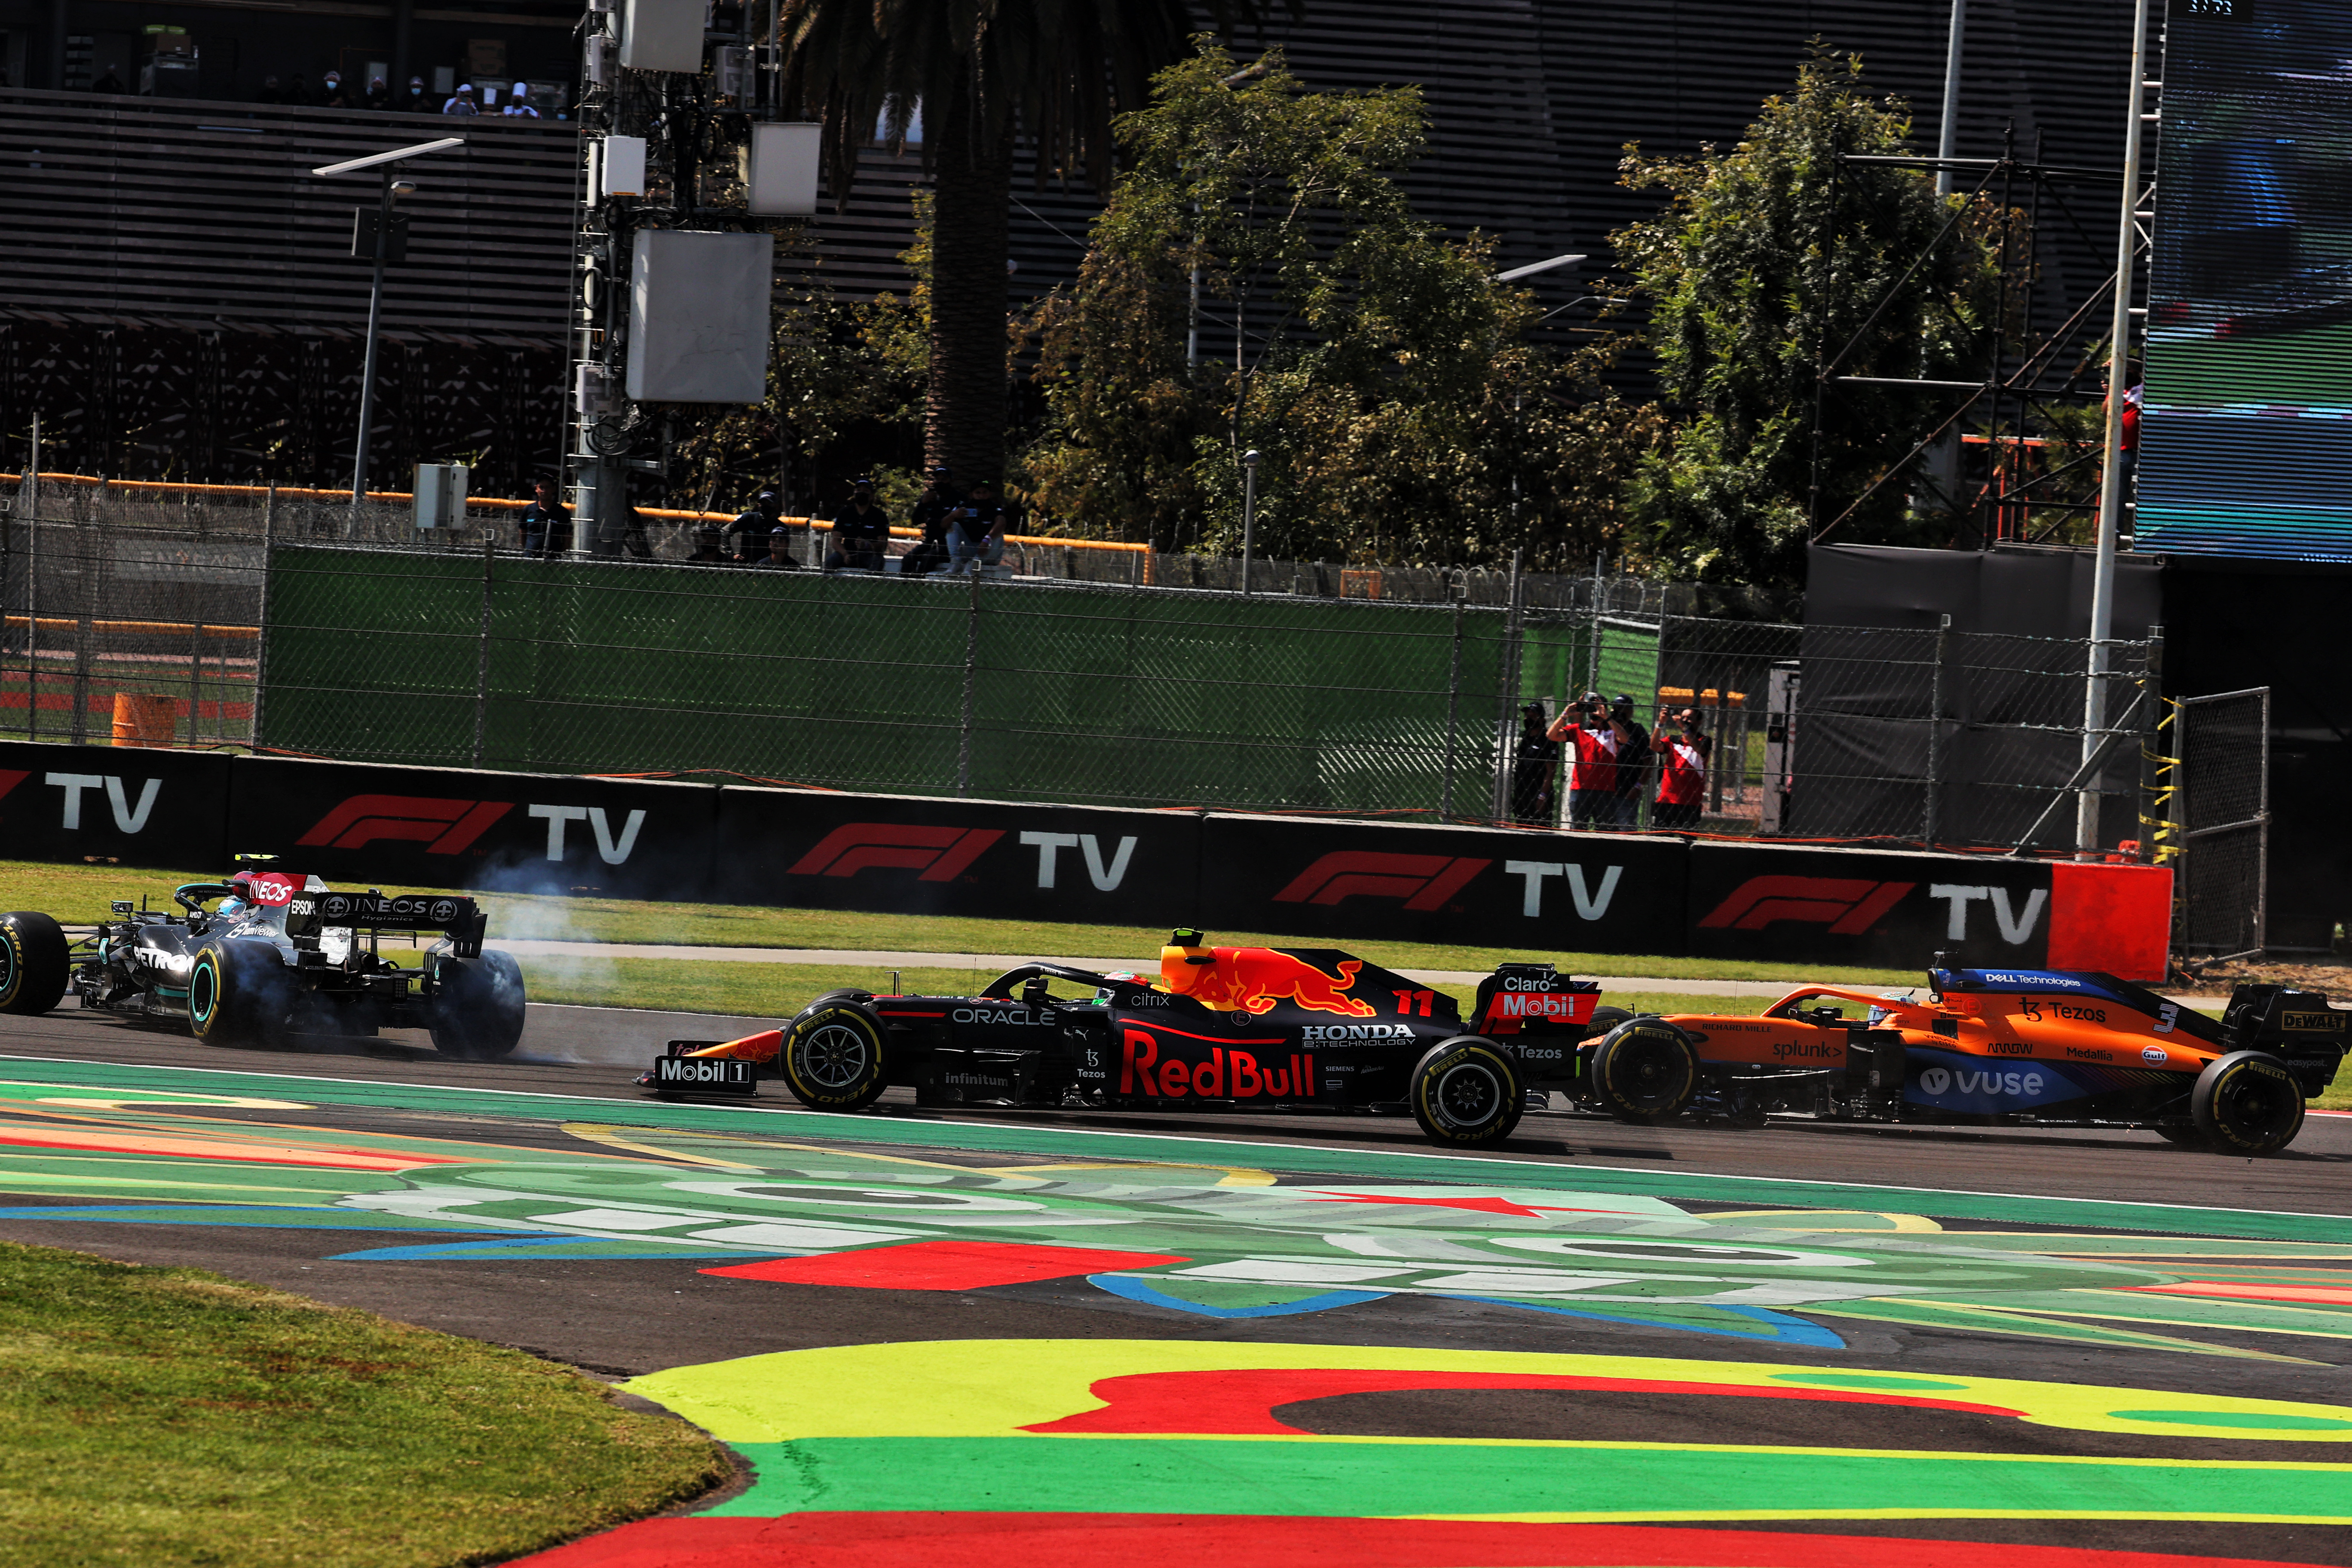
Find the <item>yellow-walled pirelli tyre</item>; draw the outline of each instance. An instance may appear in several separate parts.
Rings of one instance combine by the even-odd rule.
[[[855,1111],[872,1104],[887,1086],[886,1034],[878,1019],[867,1009],[846,1001],[812,1007],[791,1025],[780,1054],[785,1082],[795,1098],[812,1110]]]
[[[1478,1037],[1458,1037],[1432,1047],[1417,1062],[1408,1081],[1408,1097],[1418,1124],[1433,1142],[1450,1147],[1488,1147],[1502,1142],[1517,1125],[1524,1109],[1524,1087],[1513,1058],[1492,1042]]]
[[[2269,1154],[2287,1147],[2300,1131],[2305,1120],[2305,1101],[2300,1084],[2284,1062],[2265,1052],[2240,1050],[2210,1062],[2200,1073],[2191,1095],[2191,1115],[2213,1152],[2246,1155]]]
[[[28,910],[0,914],[0,1014],[40,1015],[56,1006],[68,986],[70,972],[69,945],[58,923],[48,915]]]
[[[234,939],[209,942],[197,952],[189,974],[188,1014],[192,1033],[209,1045],[236,1046],[275,1044],[282,1034],[293,984],[277,951],[267,942]]]
[[[1613,1028],[1596,1047],[1591,1060],[1591,1093],[1610,1113],[1628,1121],[1647,1122],[1672,1118],[1686,1107],[1698,1089],[1699,1066],[1695,1047],[1682,1029],[1656,1017],[1636,1017]]]

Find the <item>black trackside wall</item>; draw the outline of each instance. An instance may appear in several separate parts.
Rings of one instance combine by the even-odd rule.
[[[1034,920],[1338,940],[1402,940],[1499,947],[1538,960],[1567,953],[1659,954],[1916,969],[1941,951],[1969,965],[2037,967],[2062,950],[2065,967],[2125,968],[2103,954],[2130,947],[2130,963],[2161,972],[2166,879],[2144,868],[2065,866],[2060,889],[2049,861],[1208,813],[1093,808],[17,742],[0,745],[0,858],[223,873],[233,852],[274,853],[282,869],[314,873],[341,887],[423,887]],[[2108,883],[2131,886],[2142,914],[2119,917]],[[2106,939],[2129,926],[2138,945]]]

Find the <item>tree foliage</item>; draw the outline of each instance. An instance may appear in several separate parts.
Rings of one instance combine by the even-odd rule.
[[[1771,98],[1737,146],[1683,159],[1649,157],[1628,146],[1622,183],[1666,194],[1659,216],[1611,237],[1641,305],[1675,424],[1671,442],[1644,458],[1629,498],[1636,535],[1662,569],[1675,576],[1785,587],[1802,584],[1809,509],[1820,527],[1847,516],[1836,537],[1851,542],[1945,543],[1949,525],[1910,507],[1900,479],[1861,499],[1949,408],[1948,395],[1833,381],[1816,390],[1823,366],[1834,376],[1974,379],[1999,340],[2005,309],[1998,264],[2003,214],[1989,201],[1937,197],[1928,174],[1885,164],[1840,163],[1838,155],[1908,153],[1908,115],[1899,100],[1864,96],[1859,59],[1815,51],[1789,95]]]
[[[1626,472],[1654,425],[1594,389],[1610,347],[1560,361],[1524,341],[1537,311],[1527,291],[1496,285],[1488,239],[1452,240],[1414,215],[1397,180],[1425,144],[1427,117],[1417,88],[1310,93],[1272,52],[1244,72],[1223,48],[1202,38],[1192,58],[1160,73],[1150,107],[1118,121],[1125,163],[1073,287],[1049,297],[1034,317],[1049,425],[1024,458],[1029,492],[1041,510],[1076,531],[1237,552],[1243,531],[1242,452],[1260,450],[1255,543],[1265,555],[1433,563],[1496,560],[1525,545],[1548,565],[1580,563],[1615,525],[1612,476]],[[1231,356],[1187,359],[1197,273],[1200,324]]]

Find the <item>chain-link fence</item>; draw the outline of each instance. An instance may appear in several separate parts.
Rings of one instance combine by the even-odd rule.
[[[2176,705],[2168,774],[2169,816],[2162,857],[2176,868],[2175,948],[2184,953],[2209,960],[2258,954],[2266,945],[2266,882],[2269,689],[2265,688],[2180,700]]]

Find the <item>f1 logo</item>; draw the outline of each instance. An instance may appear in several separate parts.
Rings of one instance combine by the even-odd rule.
[[[1402,899],[1405,910],[1436,911],[1492,863],[1489,859],[1358,851],[1339,851],[1324,855],[1274,896],[1275,901],[1331,906],[1356,896]]]
[[[1829,934],[1857,935],[1864,933],[1917,885],[1913,883],[1777,875],[1751,877],[1696,923],[1702,929],[1762,930],[1777,922],[1826,925]]]
[[[1002,831],[874,823],[852,823],[835,829],[789,868],[787,874],[848,878],[871,868],[917,869],[919,881],[951,881],[1003,835]]]
[[[492,825],[512,809],[512,803],[376,795],[350,796],[328,813],[296,842],[302,847],[359,848],[379,839],[425,843],[428,854],[451,855],[465,851]]]

